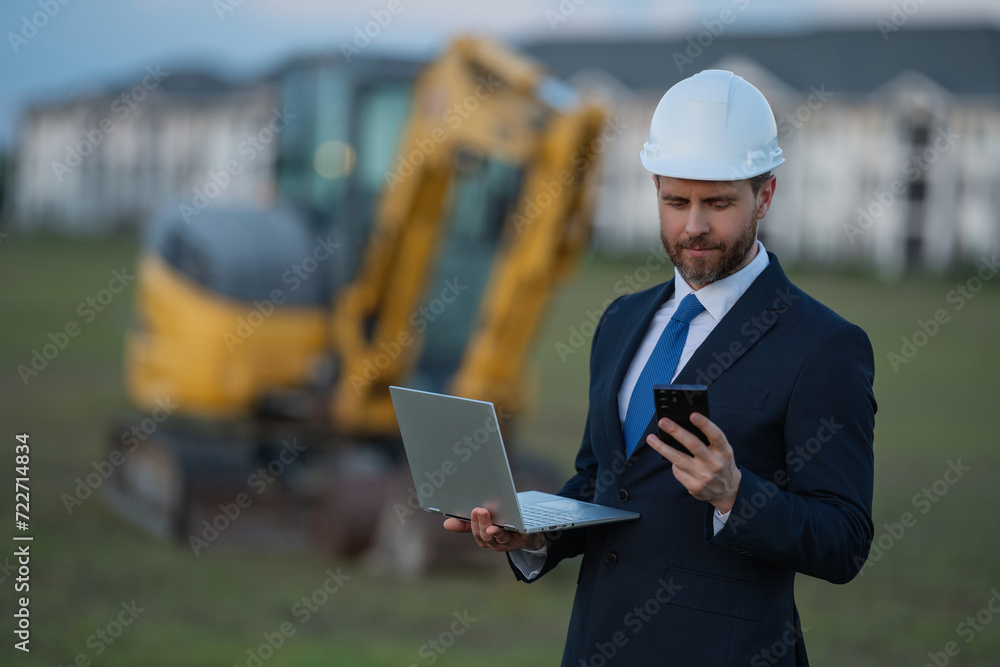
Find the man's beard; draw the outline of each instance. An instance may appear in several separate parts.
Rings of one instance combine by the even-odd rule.
[[[684,279],[692,286],[703,286],[720,280],[741,269],[755,245],[758,222],[757,216],[753,216],[741,235],[730,245],[719,242],[712,242],[699,237],[685,239],[671,245],[661,230],[661,241],[669,258]],[[682,253],[682,249],[710,249],[720,251],[717,260],[710,257],[700,258],[686,258]]]

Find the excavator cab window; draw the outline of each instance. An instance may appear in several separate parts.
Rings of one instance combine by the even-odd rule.
[[[388,82],[366,88],[361,91],[357,113],[357,142],[358,148],[356,178],[356,184],[361,204],[361,219],[374,220],[375,206],[379,195],[386,186],[386,176],[394,169],[402,133],[411,108],[412,87],[399,83]]]
[[[380,195],[387,183],[386,176],[394,170],[403,131],[411,109],[412,85],[391,80],[364,87],[359,91],[354,135],[357,159],[350,182],[350,197],[349,214],[342,224],[351,226],[345,234],[352,246],[342,259],[350,262],[347,274],[353,279],[360,265],[376,214],[376,209]]]
[[[390,172],[410,109],[413,79],[398,73],[381,77],[375,76],[360,85],[343,66],[318,65],[293,68],[283,78],[283,98],[286,108],[295,118],[282,133],[278,162],[278,182],[282,197],[304,213],[317,234],[330,235],[342,250],[339,260],[332,268],[332,288],[335,292],[355,278],[369,236],[380,191],[385,187],[385,173]]]
[[[317,171],[315,164],[318,150],[324,142],[337,139],[344,140],[348,135],[350,103],[349,81],[341,68],[319,65],[305,65],[291,70],[282,77],[282,98],[284,107],[294,118],[279,136],[278,167],[278,185],[283,199],[310,213],[325,219],[342,206],[346,191],[346,180],[326,178]]]

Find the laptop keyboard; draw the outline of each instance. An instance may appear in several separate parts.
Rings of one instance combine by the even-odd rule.
[[[577,513],[541,508],[534,506],[521,506],[521,511],[522,517],[526,526],[542,526],[569,523],[582,520],[583,516]]]

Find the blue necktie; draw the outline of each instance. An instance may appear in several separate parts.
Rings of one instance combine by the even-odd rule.
[[[628,457],[634,452],[654,413],[654,402],[652,388],[654,384],[669,384],[679,361],[687,336],[690,321],[703,311],[704,307],[693,292],[685,297],[675,311],[653,350],[636,383],[630,398],[623,429]]]

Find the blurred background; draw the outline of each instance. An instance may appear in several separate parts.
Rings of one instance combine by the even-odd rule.
[[[7,482],[0,509],[15,514],[15,477],[30,477],[29,527],[3,533],[30,537],[30,654],[15,649],[20,590],[14,540],[0,550],[2,665],[557,665],[569,616],[577,568],[567,563],[535,586],[516,585],[504,562],[440,532],[438,520],[419,511],[385,388],[393,382],[497,402],[518,483],[554,490],[570,474],[586,411],[588,353],[596,319],[611,300],[673,276],[659,242],[651,186],[638,158],[658,98],[675,82],[706,68],[731,69],[758,87],[772,103],[786,160],[761,237],[799,286],[866,330],[876,351],[876,542],[860,577],[844,587],[800,577],[797,595],[811,661],[817,665],[996,665],[1000,659],[1000,537],[990,508],[1000,500],[996,376],[1000,327],[1000,10],[986,0],[858,2],[573,0],[506,3],[392,0],[356,3],[110,0],[99,6],[70,0],[17,0],[0,8],[5,44],[0,51],[0,470]]]

